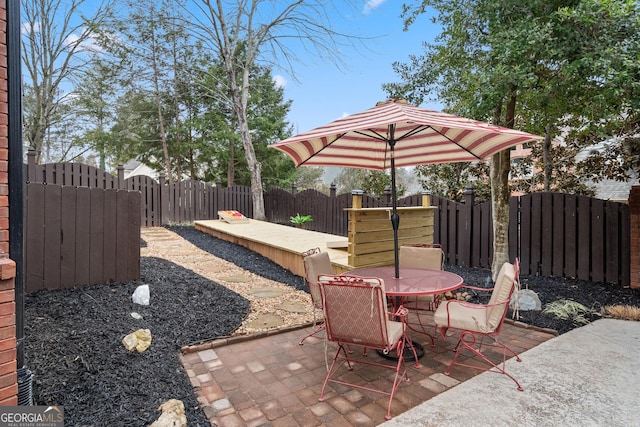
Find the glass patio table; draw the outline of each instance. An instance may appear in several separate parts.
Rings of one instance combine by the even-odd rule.
[[[395,278],[395,270],[394,266],[384,266],[380,267],[359,268],[343,273],[345,275],[367,277],[377,277],[384,281],[385,290],[387,297],[395,297],[394,306],[398,306],[401,302],[407,298],[428,295],[435,295],[455,290],[463,286],[463,280],[459,275],[442,270],[438,270],[400,267],[399,272],[399,277]],[[413,346],[416,351],[418,359],[424,355],[424,348],[419,343],[413,342],[408,344]],[[408,352],[404,358],[409,361],[414,358],[412,352]],[[392,358],[391,355],[381,355],[386,358]],[[424,332],[428,335],[433,339],[430,334]]]

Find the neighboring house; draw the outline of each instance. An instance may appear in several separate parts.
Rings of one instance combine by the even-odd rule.
[[[594,189],[596,198],[618,202],[627,203],[632,186],[640,184],[640,180],[637,174],[633,174],[630,180],[624,182],[607,179],[597,182],[587,181],[587,185]],[[587,147],[576,155],[576,161],[581,161],[587,158],[591,155],[607,150],[610,141],[603,141],[603,142]]]
[[[129,161],[123,165],[124,169],[124,178],[126,179],[133,176],[145,175],[150,177],[157,181],[159,177],[159,172],[154,170],[146,165],[134,159]]]
[[[146,165],[137,160],[133,159],[123,165],[124,169],[124,179],[134,176],[148,176],[152,178],[158,182],[161,171],[157,171]],[[190,176],[186,173],[182,173],[182,180],[189,180]]]

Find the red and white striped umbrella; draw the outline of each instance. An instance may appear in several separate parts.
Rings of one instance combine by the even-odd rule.
[[[291,157],[297,166],[337,166],[383,170],[391,168],[433,163],[447,163],[482,160],[506,148],[522,143],[540,140],[540,136],[423,108],[412,106],[401,100],[395,100],[379,103],[373,108],[334,121],[328,124],[271,145]]]
[[[399,167],[433,163],[447,163],[483,160],[500,151],[518,144],[540,140],[540,136],[444,113],[412,106],[400,99],[377,103],[375,107],[332,122],[326,125],[276,143],[269,146],[283,152],[293,159],[296,166],[331,166],[361,168],[380,170],[391,169],[392,210],[391,221],[394,234],[395,274],[399,278],[398,241],[399,217],[397,210],[395,168]]]

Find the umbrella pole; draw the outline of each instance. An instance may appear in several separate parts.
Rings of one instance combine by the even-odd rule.
[[[389,141],[391,162],[391,175],[392,209],[391,221],[394,237],[394,256],[395,278],[399,278],[399,248],[398,242],[399,216],[397,212],[397,201],[396,178],[394,148],[396,142],[393,136],[394,128],[390,128],[391,137]]]

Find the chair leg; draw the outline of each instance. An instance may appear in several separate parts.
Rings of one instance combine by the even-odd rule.
[[[317,317],[316,315],[318,308],[314,307],[313,315],[314,329],[311,333],[305,336],[300,340],[299,345],[303,345],[305,340],[310,337],[318,334],[324,331],[325,329],[324,319],[321,317]]]
[[[343,345],[339,343],[331,364],[327,373],[327,375],[323,384],[321,392],[319,399],[320,402],[324,401],[324,396],[326,387],[331,378],[344,363],[346,361],[348,364],[348,369],[352,370],[353,368],[347,356],[347,353]],[[344,353],[344,357],[339,366],[335,366],[341,351]]]
[[[412,312],[416,319],[417,323],[407,323],[408,328],[415,332],[425,335],[429,337],[431,341],[431,344],[434,348],[435,344],[435,337],[431,333],[427,332],[427,327],[430,326],[423,322],[421,312],[426,311],[435,311],[435,307],[436,301],[428,303],[428,309],[422,308],[419,305],[419,301],[417,297],[413,302],[413,307],[407,303],[410,301],[406,301],[407,305],[405,306]],[[436,328],[434,325],[434,330]]]
[[[496,373],[504,374],[515,383],[519,391],[523,391],[523,388],[516,378],[514,377],[505,370],[507,352],[514,356],[518,362],[522,362],[518,354],[496,339],[496,337],[486,336],[491,339],[496,343],[489,346],[501,348],[502,350],[503,359],[500,365],[493,362],[489,359],[481,352],[481,348],[484,337],[480,342],[478,348],[473,347],[477,341],[475,335],[468,331],[463,331],[457,344],[455,350],[456,352],[452,361],[445,372],[445,375],[450,375],[451,368],[455,365],[473,368]],[[486,363],[492,367],[488,368],[483,368],[478,366],[462,363],[456,363],[460,353],[466,348]]]
[[[325,329],[324,321],[320,321],[320,322],[315,324],[314,326],[314,330],[310,333],[305,336],[300,340],[299,345],[303,345],[305,340],[310,337],[315,336],[320,333],[324,331]]]
[[[404,345],[404,341],[400,340],[397,351],[398,361],[396,367],[394,381],[392,388],[389,399],[387,415],[386,414],[385,419],[390,420],[391,418],[391,411],[392,401],[396,391],[400,384],[403,379],[406,383],[411,381],[407,375],[407,370],[403,355],[405,347]],[[417,356],[415,353],[415,349],[412,348],[417,366]]]
[[[404,336],[403,343],[406,343],[410,348],[413,353],[414,357],[415,365],[416,368],[419,368],[419,359],[411,338],[411,337],[405,334]],[[403,344],[402,353],[406,348],[407,347]],[[404,357],[399,355],[398,355],[398,357]]]
[[[348,346],[343,343],[339,343],[321,390],[319,401],[324,401],[326,387],[329,382],[340,384],[364,390],[383,394],[389,396],[387,412],[385,417],[387,420],[391,419],[391,409],[393,398],[397,390],[402,382],[410,382],[407,371],[406,364],[403,355],[405,347],[404,342],[400,340],[396,349],[398,359],[395,367],[370,361],[350,359],[347,354],[352,352],[347,350]],[[345,363],[349,370],[353,370],[352,362],[373,366],[377,366],[381,368],[395,370],[395,373],[392,388],[389,392],[382,390],[343,381],[337,378],[333,378]]]

